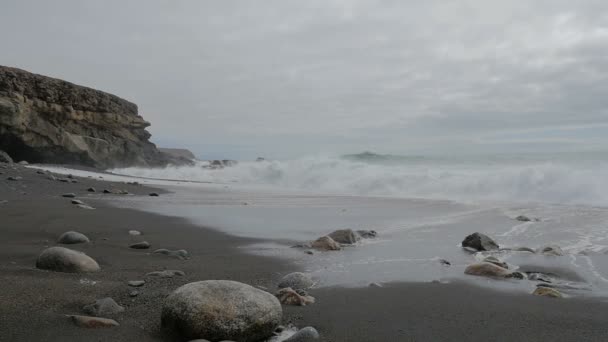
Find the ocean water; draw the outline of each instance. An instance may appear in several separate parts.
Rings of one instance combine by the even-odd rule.
[[[133,168],[112,170],[116,175],[114,180],[127,180],[136,177],[143,183],[160,185],[172,192],[157,198],[115,197],[113,204],[169,215],[184,217],[198,224],[241,236],[259,238],[262,242],[242,247],[249,252],[286,258],[296,266],[312,273],[318,281],[318,286],[367,286],[372,282],[413,281],[420,282],[464,280],[487,286],[532,293],[537,281],[497,280],[463,275],[465,267],[489,254],[470,254],[459,247],[465,235],[478,231],[493,237],[503,247],[529,247],[535,249],[547,245],[559,245],[565,252],[564,256],[550,257],[524,252],[501,251],[492,254],[507,262],[513,269],[544,272],[570,296],[608,296],[608,254],[608,154],[601,152],[572,154],[445,157],[410,157],[363,154],[338,157],[319,156],[286,161],[241,162],[233,167],[209,169],[206,162],[198,162],[195,166],[154,169]],[[338,252],[319,252],[309,255],[291,245],[313,240],[334,230],[344,228],[377,230],[379,236]],[[520,214],[538,219],[525,223],[514,219]],[[452,266],[441,265],[440,259],[448,260]]]

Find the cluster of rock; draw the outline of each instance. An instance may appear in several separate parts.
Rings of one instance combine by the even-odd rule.
[[[552,284],[551,277],[538,272],[521,272],[517,271],[517,267],[513,267],[494,256],[490,255],[485,257],[481,262],[474,263],[466,267],[464,273],[470,275],[497,278],[526,279],[533,281],[540,281],[535,285],[537,286],[533,293],[535,295],[556,298],[561,298],[563,295],[556,289],[552,288]],[[514,251],[536,253],[546,256],[562,256],[564,253],[559,246],[545,246],[536,250],[526,247],[522,247],[511,249],[501,249],[499,245],[492,239],[486,235],[476,232],[465,237],[461,244],[464,249],[474,253],[494,252],[511,250]]]
[[[37,163],[72,164],[105,168],[136,165],[151,166],[190,163],[189,159],[176,157],[161,152],[149,140],[150,134],[146,129],[150,124],[141,117],[135,104],[110,94],[64,81],[31,73],[15,68],[0,66],[0,145],[13,159],[26,160]]]
[[[351,229],[339,229],[327,235],[320,237],[314,241],[304,244],[294,246],[294,247],[305,248],[309,249],[307,250],[308,254],[312,254],[310,249],[312,249],[323,251],[335,251],[340,250],[345,246],[350,246],[355,244],[364,239],[369,239],[377,237],[377,232],[373,230],[359,230],[355,231]]]

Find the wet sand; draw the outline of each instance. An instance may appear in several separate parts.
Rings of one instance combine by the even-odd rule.
[[[171,291],[184,283],[209,279],[232,279],[273,289],[280,275],[297,270],[283,260],[246,254],[239,247],[255,240],[234,237],[206,228],[193,225],[182,219],[117,208],[110,204],[113,198],[126,195],[108,195],[102,200],[89,199],[86,190],[91,185],[99,191],[113,186],[93,179],[79,178],[77,184],[52,181],[34,171],[18,166],[16,170],[0,168],[0,245],[0,269],[2,289],[0,293],[0,341],[153,341],[172,340],[160,332],[160,309],[164,298]],[[318,300],[315,304],[304,307],[284,307],[284,324],[293,323],[300,327],[311,325],[318,329],[324,341],[570,341],[608,341],[608,304],[596,299],[553,299],[499,292],[462,284],[398,283],[379,288],[322,288],[309,291]],[[42,271],[35,268],[36,257],[45,247],[54,245],[58,235],[69,230],[77,230],[89,236],[91,244],[67,246],[85,252],[99,262],[102,271],[90,274],[70,274]],[[88,330],[74,326],[63,314],[81,314],[82,306],[102,297],[112,297],[127,310],[116,318],[122,326],[109,329]],[[164,269],[175,269],[185,271],[186,277],[170,279],[145,279],[145,273]],[[149,253],[156,248],[187,249],[192,259],[180,260]],[[79,209],[59,195],[72,191],[83,201],[94,206],[96,210]],[[140,279],[149,280],[137,296],[131,299],[126,281]],[[121,188],[137,195],[146,195],[153,190],[141,186],[114,184],[114,188]],[[127,245],[142,239],[152,243],[151,250],[132,250]],[[144,232],[141,239],[128,235],[130,228]],[[6,181],[7,176],[23,176],[21,181]]]

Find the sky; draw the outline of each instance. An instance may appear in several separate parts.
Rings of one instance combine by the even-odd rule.
[[[201,158],[251,159],[256,157],[287,158],[312,154],[354,153],[366,150],[395,154],[434,154],[569,151],[608,148],[608,2],[604,0],[512,0],[411,1],[407,0],[267,0],[263,1],[131,0],[57,0],[51,1],[3,0],[0,18],[1,63],[113,93],[138,104],[140,114],[151,123],[152,140],[160,146],[189,148]]]

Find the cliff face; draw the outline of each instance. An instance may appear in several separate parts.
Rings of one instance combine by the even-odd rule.
[[[149,142],[150,134],[144,129],[150,125],[140,116],[136,105],[113,95],[60,80],[34,74],[18,69],[0,66],[0,150],[6,151],[13,159],[42,163],[73,164],[92,166],[104,168],[135,165],[148,166],[160,166],[173,161],[171,157],[160,152],[153,143]]]

